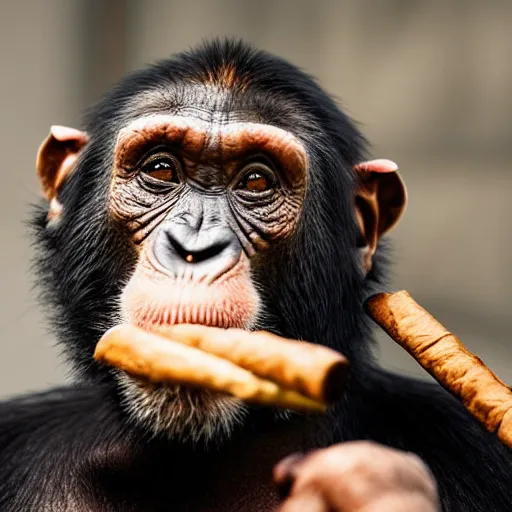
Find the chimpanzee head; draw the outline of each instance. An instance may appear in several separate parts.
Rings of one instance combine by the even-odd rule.
[[[354,368],[367,357],[368,326],[360,307],[365,294],[383,269],[376,254],[381,236],[396,223],[405,206],[405,190],[392,162],[385,160],[365,162],[366,142],[354,124],[311,77],[284,61],[237,41],[214,41],[133,74],[121,81],[88,113],[84,132],[55,125],[39,150],[37,167],[46,201],[37,214],[35,223],[41,250],[37,261],[46,304],[50,306],[57,332],[79,376],[116,383],[129,414],[156,431],[206,439],[229,431],[247,410],[237,399],[208,392],[150,385],[98,366],[93,359],[94,346],[106,329],[122,321],[150,330],[161,324],[197,323],[228,328],[265,329],[289,337],[321,343],[345,352]]]

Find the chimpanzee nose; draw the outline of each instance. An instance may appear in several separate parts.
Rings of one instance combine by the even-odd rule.
[[[226,271],[238,261],[242,249],[239,241],[235,234],[228,226],[220,224],[209,226],[202,225],[198,230],[194,225],[186,223],[177,223],[172,221],[162,226],[155,240],[153,249],[154,255],[159,263],[167,270],[179,277],[187,274],[195,277],[213,277]]]

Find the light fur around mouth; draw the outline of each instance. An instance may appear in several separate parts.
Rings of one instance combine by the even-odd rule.
[[[162,435],[183,443],[188,442],[207,445],[213,442],[219,444],[228,439],[238,425],[242,424],[247,412],[247,408],[240,400],[205,389],[196,389],[179,386],[161,385],[140,381],[120,371],[116,375],[122,399],[122,405],[132,420],[144,428],[153,435]]]
[[[259,297],[250,277],[250,271],[248,259],[244,257],[230,270],[211,283],[205,280],[195,281],[192,273],[185,278],[173,279],[156,271],[143,255],[136,269],[120,297],[122,321],[150,331],[155,330],[160,326],[181,323],[197,323],[217,327],[250,329],[258,316],[260,305]],[[124,407],[131,419],[155,435],[161,434],[184,442],[203,443],[218,442],[229,438],[235,427],[243,422],[247,408],[239,399],[208,390],[143,382],[120,371],[116,375]]]

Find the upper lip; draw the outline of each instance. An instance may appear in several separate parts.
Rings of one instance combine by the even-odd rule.
[[[194,268],[192,267],[193,263],[191,263],[191,271],[190,278],[195,280],[198,282],[205,281],[209,285],[216,281],[228,273],[237,266],[241,259],[243,251],[240,251],[237,255],[222,259],[222,264],[219,264],[217,269],[212,272],[206,273],[202,273],[194,279]],[[174,279],[177,277],[172,272],[161,264],[151,251],[143,251],[148,262],[156,272],[163,274],[170,278]]]

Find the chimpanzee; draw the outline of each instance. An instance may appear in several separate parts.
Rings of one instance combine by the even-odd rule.
[[[373,354],[372,326],[362,308],[365,297],[386,284],[387,254],[381,239],[401,218],[407,194],[393,162],[385,160],[366,161],[368,145],[360,131],[312,77],[288,63],[239,41],[216,39],[123,78],[85,117],[85,132],[55,125],[39,150],[36,166],[46,201],[37,207],[32,222],[37,248],[36,268],[44,303],[76,378],[73,384],[0,404],[0,511],[253,511],[273,510],[279,498],[272,482],[272,469],[281,458],[295,452],[324,453],[330,469],[342,468],[351,457],[349,447],[367,453],[364,463],[330,480],[329,492],[343,492],[345,503],[336,508],[323,502],[286,510],[364,510],[353,495],[385,478],[403,480],[400,471],[411,475],[425,463],[434,477],[443,511],[512,511],[512,453],[476,423],[453,397],[436,385],[395,375],[378,367]],[[95,345],[106,330],[123,321],[143,327],[184,322],[267,330],[287,337],[325,344],[347,355],[351,368],[343,400],[323,415],[308,415],[246,405],[231,397],[203,390],[146,383],[97,364],[92,357]],[[417,495],[408,508],[390,505],[365,510],[431,511]],[[423,495],[435,493],[424,479]],[[411,465],[402,465],[401,453]]]

